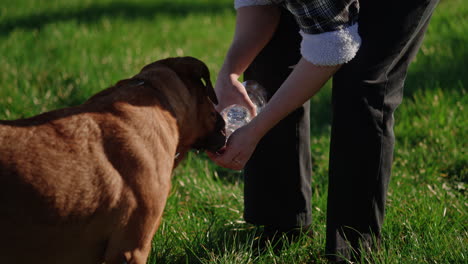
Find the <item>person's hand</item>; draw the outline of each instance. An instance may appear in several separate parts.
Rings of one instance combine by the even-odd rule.
[[[235,131],[228,140],[224,153],[210,155],[210,158],[219,165],[227,168],[239,170],[243,168],[252,154],[259,140],[274,126],[282,119],[312,97],[340,67],[340,65],[330,66],[317,66],[303,59],[301,59],[287,79],[275,93],[259,115],[251,120],[251,122]],[[238,79],[234,78],[230,83],[234,83]]]
[[[250,99],[247,93],[245,88],[242,83],[238,81],[238,75],[234,74],[226,74],[221,72],[218,76],[215,86],[215,91],[217,95],[218,103],[215,108],[219,113],[225,108],[231,105],[236,104],[244,106],[248,109],[252,116],[252,117],[256,115],[256,107]]]
[[[259,140],[252,132],[250,127],[247,125],[236,130],[229,138],[227,143],[225,147],[216,153],[207,152],[208,157],[218,165],[228,169],[237,170],[242,170],[253,153]]]

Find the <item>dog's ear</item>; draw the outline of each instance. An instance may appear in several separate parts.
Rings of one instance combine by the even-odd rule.
[[[205,63],[195,58],[191,57],[181,57],[179,58],[175,58],[179,60],[179,63],[184,65],[184,69],[189,71],[188,74],[194,81],[201,82],[204,87],[205,87],[205,91],[209,98],[214,104],[219,104],[211,81],[210,76],[209,70]]]
[[[218,102],[214,88],[211,81],[210,76],[209,70],[205,63],[195,58],[191,57],[177,57],[175,58],[169,58],[155,62],[154,64],[161,64],[165,65],[169,67],[182,76],[185,76],[185,78],[189,78],[193,81],[200,83],[201,85],[205,87],[205,91],[210,100],[215,104],[218,104]],[[147,65],[142,71],[146,68],[152,67],[151,65]]]
[[[196,61],[199,61],[195,63],[195,67],[197,67],[200,72],[200,76],[198,78],[202,77],[200,78],[203,80],[207,95],[213,103],[217,105],[218,103],[217,97],[213,86],[210,77],[210,75],[208,67],[202,62],[198,60]]]

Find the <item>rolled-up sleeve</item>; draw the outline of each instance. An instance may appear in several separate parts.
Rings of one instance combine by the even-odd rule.
[[[306,33],[301,30],[302,39],[301,46],[301,54],[304,59],[316,65],[332,66],[346,63],[353,59],[359,50],[361,43],[361,39],[358,33],[358,25],[357,23],[353,25],[339,30],[315,34],[310,34]]]
[[[299,26],[302,37],[301,48],[301,55],[308,61],[317,65],[338,65],[348,62],[355,57],[361,43],[361,39],[358,33],[358,26],[359,2],[356,0],[291,0],[285,2],[285,7],[294,15]]]

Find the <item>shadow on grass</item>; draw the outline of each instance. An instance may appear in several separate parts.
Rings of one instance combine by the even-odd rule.
[[[161,1],[155,1],[151,4],[143,3],[121,2],[115,2],[107,4],[99,4],[95,3],[86,7],[78,8],[73,8],[57,10],[21,17],[7,19],[0,24],[0,35],[7,35],[12,31],[16,29],[24,29],[28,30],[35,29],[40,29],[47,24],[72,20],[76,20],[80,23],[92,23],[104,17],[120,17],[131,20],[140,19],[151,19],[160,15],[168,15],[174,17],[179,17],[197,13],[208,14],[217,14],[225,12],[235,12],[232,3],[225,1],[221,2],[200,3],[196,1],[187,2]]]
[[[457,90],[466,89],[468,86],[468,76],[466,73],[467,68],[466,65],[466,61],[468,58],[468,54],[464,54],[460,54],[460,59],[441,62],[430,62],[431,58],[425,58],[423,63],[417,65],[409,71],[406,81],[405,80],[404,94],[407,98],[412,96],[417,91],[422,89],[427,90],[433,89],[452,90]]]

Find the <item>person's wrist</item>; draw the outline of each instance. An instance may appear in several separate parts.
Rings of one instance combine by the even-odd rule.
[[[238,73],[231,68],[232,67],[224,66],[220,71],[218,75],[221,76],[227,80],[236,80],[240,77],[240,73]]]
[[[234,58],[233,55],[230,55],[228,54],[224,62],[220,71],[221,72],[226,75],[228,76],[231,75],[236,77],[239,78],[239,77],[242,73],[242,68],[241,64],[242,64],[239,60]]]
[[[258,127],[258,124],[259,123],[255,122],[255,117],[251,122],[247,123],[244,127],[246,129],[249,136],[250,141],[251,140],[257,144],[261,139],[264,135],[263,130]]]

